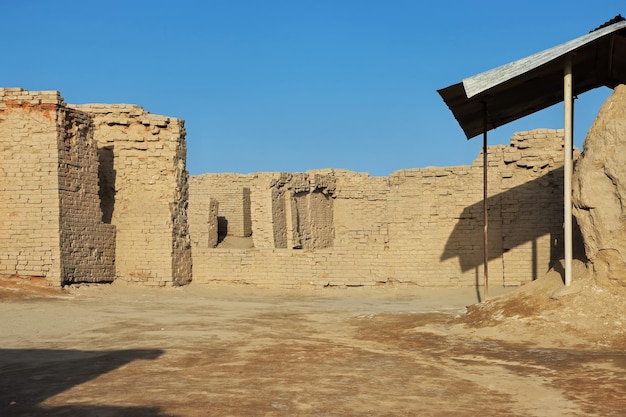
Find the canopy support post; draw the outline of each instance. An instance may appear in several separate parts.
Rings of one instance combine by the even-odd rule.
[[[573,103],[572,80],[572,58],[569,54],[566,58],[564,72],[564,244],[565,266],[565,285],[570,286],[572,279],[572,260],[573,256],[572,243],[572,182],[573,160]]]
[[[484,298],[488,299],[488,158],[487,123],[488,125],[487,116],[487,107],[486,103],[483,103],[483,178],[483,220],[484,224],[483,239],[483,260],[484,282]]]

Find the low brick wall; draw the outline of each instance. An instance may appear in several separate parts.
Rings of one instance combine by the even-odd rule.
[[[231,181],[230,174],[212,174],[190,178],[190,212],[204,212],[207,197],[218,199],[219,215],[228,221],[231,213],[219,204],[219,194],[212,194],[210,185],[219,183],[220,193],[230,192],[239,196],[243,182],[251,191],[251,206],[253,249],[228,249],[193,246],[194,282],[241,282],[270,287],[333,286],[374,286],[386,283],[403,283],[427,286],[472,286],[482,284],[483,270],[483,182],[482,155],[470,166],[401,170],[388,177],[371,177],[367,174],[338,170],[311,171],[299,177],[313,188],[321,181],[332,182],[332,211],[331,220],[332,240],[330,247],[306,249],[279,248],[277,241],[271,242],[272,230],[282,227],[296,228],[289,213],[284,213],[285,219],[268,215],[276,206],[277,185],[287,176],[295,174],[261,173],[238,177],[238,182]],[[561,130],[538,129],[534,131],[516,133],[509,146],[489,147],[489,264],[490,282],[496,285],[517,285],[537,278],[547,270],[562,251],[562,160],[563,134]],[[209,220],[192,225],[192,230],[203,230],[209,227]],[[206,216],[197,214],[194,219],[210,219],[207,211]],[[315,210],[314,204],[297,208]],[[258,228],[263,240],[254,238]]]

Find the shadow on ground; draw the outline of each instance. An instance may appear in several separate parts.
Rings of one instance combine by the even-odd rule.
[[[157,349],[139,349],[107,351],[57,350],[51,349],[0,349],[0,416],[97,416],[101,417],[125,415],[140,416],[164,416],[157,407],[109,406],[82,404],[52,407],[42,405],[47,399],[97,377],[137,360],[154,360],[165,352]]]

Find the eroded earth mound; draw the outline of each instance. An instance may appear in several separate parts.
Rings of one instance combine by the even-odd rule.
[[[469,307],[467,314],[461,320],[464,326],[475,329],[476,333],[489,337],[501,338],[505,333],[511,339],[534,344],[557,346],[583,346],[587,348],[623,347],[626,342],[626,329],[623,322],[626,317],[626,289],[594,278],[593,271],[580,261],[573,261],[573,284],[564,288],[561,262],[543,277],[512,292]]]
[[[586,138],[583,152],[576,163],[573,180],[573,213],[576,218],[583,236],[586,255],[596,280],[607,280],[612,283],[626,287],[626,207],[624,203],[626,198],[626,86],[620,85],[603,105]]]

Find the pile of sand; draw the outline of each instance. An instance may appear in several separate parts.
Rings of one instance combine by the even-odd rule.
[[[514,291],[469,307],[466,315],[460,318],[461,325],[474,330],[480,336],[513,339],[517,341],[543,345],[614,347],[623,347],[626,340],[626,333],[624,323],[626,319],[626,289],[608,281],[600,281],[591,274],[583,263],[575,261],[573,265],[573,281],[571,286],[564,287],[559,265],[543,277]]]

